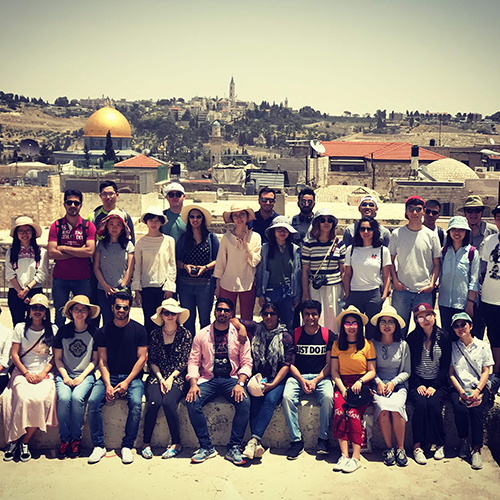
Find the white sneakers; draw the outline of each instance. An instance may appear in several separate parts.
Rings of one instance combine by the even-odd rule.
[[[134,459],[131,448],[124,447],[121,449],[122,463],[125,464],[131,464],[134,460]]]
[[[106,452],[106,448],[100,447],[94,447],[94,448],[91,454],[88,459],[88,464],[93,464],[97,463],[105,456]]]
[[[437,447],[434,453],[434,459],[436,460],[440,460],[444,459],[445,455],[444,450],[444,446],[441,446]]]
[[[483,463],[481,455],[479,451],[474,451],[472,454],[472,468],[475,469],[480,469],[483,467]]]
[[[420,448],[415,448],[413,451],[414,458],[417,464],[424,465],[427,463],[427,459],[425,455],[423,450]]]
[[[349,458],[341,454],[341,455],[337,463],[333,467],[333,471],[341,471],[346,473],[350,473],[355,471],[361,467],[360,459],[353,458]]]

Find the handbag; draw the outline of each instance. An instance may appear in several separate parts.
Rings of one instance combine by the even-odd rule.
[[[25,352],[21,355],[18,357],[21,359],[34,349],[41,341],[44,335],[42,334],[34,344]],[[13,362],[12,365],[9,367],[8,374],[10,376],[15,368],[15,364]]]
[[[327,282],[327,277],[323,274],[320,275],[318,274],[326,260],[329,255],[334,253],[339,243],[339,239],[336,237],[325,256],[319,267],[313,277],[311,281],[311,285],[315,290],[319,290],[322,286],[326,286]],[[329,261],[327,268],[328,269],[330,263]],[[333,252],[332,250],[333,247]]]
[[[457,340],[457,346],[464,358],[472,369],[478,378],[480,379],[481,377],[477,370],[469,359],[466,351],[463,351],[460,345]],[[466,406],[471,408],[478,406],[482,403],[484,387],[478,398],[475,402],[470,403],[459,398],[459,401],[466,405]],[[485,387],[491,392],[492,378],[495,374],[493,373],[489,375],[489,379]]]
[[[337,423],[337,431],[339,428],[341,423],[343,419],[349,420],[349,415],[348,413],[351,408],[356,408],[368,405],[372,400],[372,393],[371,389],[367,386],[363,385],[359,393],[357,394],[354,393],[351,388],[348,387],[344,405],[342,405],[343,411],[342,415]]]

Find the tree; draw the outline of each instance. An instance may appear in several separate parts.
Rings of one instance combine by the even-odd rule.
[[[57,106],[65,107],[69,105],[69,101],[67,97],[65,96],[63,97],[59,97],[54,101],[54,105]]]
[[[375,117],[377,121],[377,129],[381,129],[385,128],[386,124],[386,110],[381,111],[383,110],[378,109],[375,114]]]
[[[106,137],[106,141],[105,152],[103,156],[104,161],[111,161],[116,162],[116,155],[113,146],[110,130],[108,130]]]
[[[91,159],[91,154],[88,148],[88,145],[85,145],[84,150],[84,159],[87,169],[90,165]]]

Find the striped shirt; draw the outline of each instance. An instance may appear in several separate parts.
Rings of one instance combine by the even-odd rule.
[[[422,355],[420,364],[416,366],[415,371],[418,376],[424,379],[429,380],[433,380],[438,376],[440,367],[440,360],[442,353],[441,348],[436,341],[433,348],[433,359],[431,359],[429,351],[422,345]]]
[[[318,275],[322,274],[326,276],[327,280],[327,286],[337,284],[341,282],[341,277],[339,265],[345,263],[346,248],[342,241],[337,238],[335,243],[331,249],[332,244],[331,240],[323,243],[313,238],[309,238],[304,241],[302,252],[302,265],[306,265],[310,267],[309,281],[311,281],[318,269],[320,269]],[[323,264],[323,259],[328,251],[329,254]]]

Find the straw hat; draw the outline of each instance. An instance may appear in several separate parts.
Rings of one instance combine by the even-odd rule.
[[[14,237],[14,232],[16,228],[24,225],[28,225],[32,227],[33,228],[35,232],[36,238],[40,237],[42,233],[42,229],[41,228],[38,224],[34,223],[32,219],[30,217],[26,216],[19,216],[15,221],[14,225],[11,229],[10,234],[11,237]]]
[[[248,218],[247,222],[255,220],[255,213],[253,209],[249,207],[242,201],[237,201],[231,205],[230,210],[223,212],[223,218],[226,223],[230,223],[234,221],[231,220],[231,214],[236,212],[245,211],[248,213]]]
[[[167,221],[167,219],[163,212],[161,208],[157,206],[152,206],[148,207],[147,211],[142,214],[140,221],[146,224],[144,220],[145,215],[150,214],[157,216],[163,220],[162,224],[165,224]]]
[[[125,229],[126,237],[130,240],[131,231],[126,221],[126,215],[122,210],[118,209],[113,209],[108,214],[99,224],[97,232],[98,236],[102,236],[105,230],[107,222],[114,217],[118,218],[123,224]]]
[[[188,319],[190,315],[190,311],[188,309],[180,307],[179,303],[173,298],[170,298],[163,301],[160,306],[156,310],[156,312],[151,318],[152,321],[159,326],[162,326],[164,322],[161,316],[161,311],[164,309],[174,313],[179,314],[178,322],[181,326]]]
[[[336,319],[337,325],[339,327],[341,326],[341,322],[343,317],[347,315],[358,315],[361,319],[363,323],[363,326],[366,326],[368,322],[368,317],[364,314],[359,311],[355,306],[351,305],[350,306],[339,314]]]
[[[258,373],[250,379],[247,385],[247,389],[250,394],[251,395],[255,397],[260,397],[264,396],[263,390],[262,390],[261,386],[262,374]]]
[[[375,315],[371,318],[371,324],[375,326],[376,326],[379,318],[385,316],[387,316],[397,320],[401,328],[404,328],[406,324],[402,317],[398,315],[396,309],[392,306],[389,305],[381,310],[382,311]]]
[[[271,224],[267,229],[266,227],[265,233],[266,237],[269,237],[269,232],[274,229],[282,227],[288,230],[290,234],[294,234],[297,233],[297,230],[291,226],[290,221],[287,217],[283,216],[278,216],[273,219],[273,220]]]
[[[88,297],[84,295],[77,295],[71,300],[66,303],[63,309],[62,315],[67,318],[71,320],[73,319],[69,311],[72,306],[76,304],[84,305],[90,308],[90,319],[94,319],[99,316],[100,311],[100,307],[96,305],[91,304]]]
[[[483,204],[482,199],[479,195],[471,195],[466,198],[466,199],[463,207],[459,208],[459,210],[463,210],[467,208],[481,208],[484,210],[487,206]]]
[[[49,305],[48,298],[44,295],[40,293],[33,295],[33,296],[30,301],[29,305],[31,306],[36,304],[40,304],[44,306],[47,309],[49,309]]]
[[[200,205],[194,204],[192,205],[184,206],[181,212],[181,217],[182,221],[186,224],[188,223],[188,219],[189,213],[190,211],[195,209],[200,211],[204,216],[205,220],[205,224],[207,227],[211,224],[212,220],[212,216],[210,212],[205,208]]]

